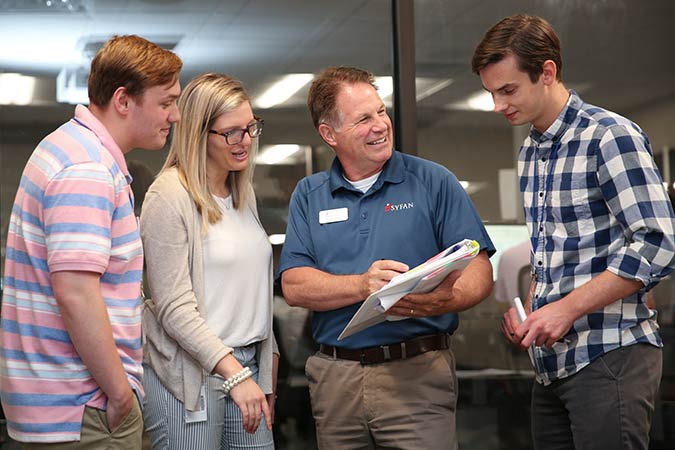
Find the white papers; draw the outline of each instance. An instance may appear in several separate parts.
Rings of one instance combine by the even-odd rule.
[[[478,242],[466,239],[449,247],[420,265],[406,272],[395,277],[385,286],[367,298],[349,322],[338,338],[340,340],[366,328],[386,320],[398,320],[407,319],[408,317],[387,316],[383,314],[392,307],[396,302],[409,293],[427,293],[437,287],[446,277],[450,272],[463,269],[478,253],[480,249]]]

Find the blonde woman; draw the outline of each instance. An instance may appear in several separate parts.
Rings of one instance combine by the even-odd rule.
[[[272,328],[272,250],[258,218],[251,183],[254,157],[263,122],[253,115],[248,95],[240,82],[226,75],[208,73],[191,80],[178,100],[182,121],[175,129],[168,157],[159,175],[147,193],[141,215],[141,231],[146,257],[150,299],[146,300],[143,321],[146,342],[144,348],[144,386],[146,393],[144,416],[154,449],[219,449],[240,448],[273,449],[272,426],[278,355]]]

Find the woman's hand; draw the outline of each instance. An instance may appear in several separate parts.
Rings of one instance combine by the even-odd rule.
[[[252,378],[248,378],[231,389],[229,393],[230,396],[240,410],[242,415],[243,428],[247,432],[251,434],[255,433],[263,417],[264,417],[269,430],[271,430],[273,421],[271,416],[270,409],[266,396]]]

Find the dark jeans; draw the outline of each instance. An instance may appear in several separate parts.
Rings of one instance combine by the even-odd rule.
[[[650,427],[662,371],[662,349],[646,344],[637,344],[614,350],[602,356],[574,375],[554,382],[548,386],[541,385],[535,381],[532,392],[532,429],[534,448],[538,450],[616,450],[620,449],[631,450],[648,449]]]

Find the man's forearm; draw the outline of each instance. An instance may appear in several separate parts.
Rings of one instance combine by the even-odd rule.
[[[574,290],[560,300],[570,312],[575,320],[592,312],[597,311],[614,302],[625,297],[632,295],[644,286],[641,281],[621,277],[607,270],[606,270],[585,284]]]
[[[551,347],[564,336],[568,333],[575,320],[592,312],[597,311],[610,304],[639,290],[643,286],[640,281],[622,278],[606,270],[594,278],[557,301],[549,303],[539,308],[528,315],[527,319],[514,330],[508,329],[512,334],[510,340],[525,349],[532,345]]]
[[[309,267],[297,267],[285,271],[282,275],[282,286],[284,297],[289,305],[303,307],[315,311],[326,311],[336,309],[356,303],[363,300],[369,295],[364,288],[363,275],[334,275]]]
[[[463,311],[472,307],[484,300],[491,293],[493,286],[493,277],[492,266],[487,255],[487,251],[481,251],[476,257],[463,271],[461,276],[457,279],[453,289],[453,312],[458,312]]]
[[[67,331],[79,356],[99,386],[111,401],[120,403],[129,402],[132,391],[116,347],[108,314],[101,294],[98,274],[87,272],[55,272],[51,277],[55,296]]]

